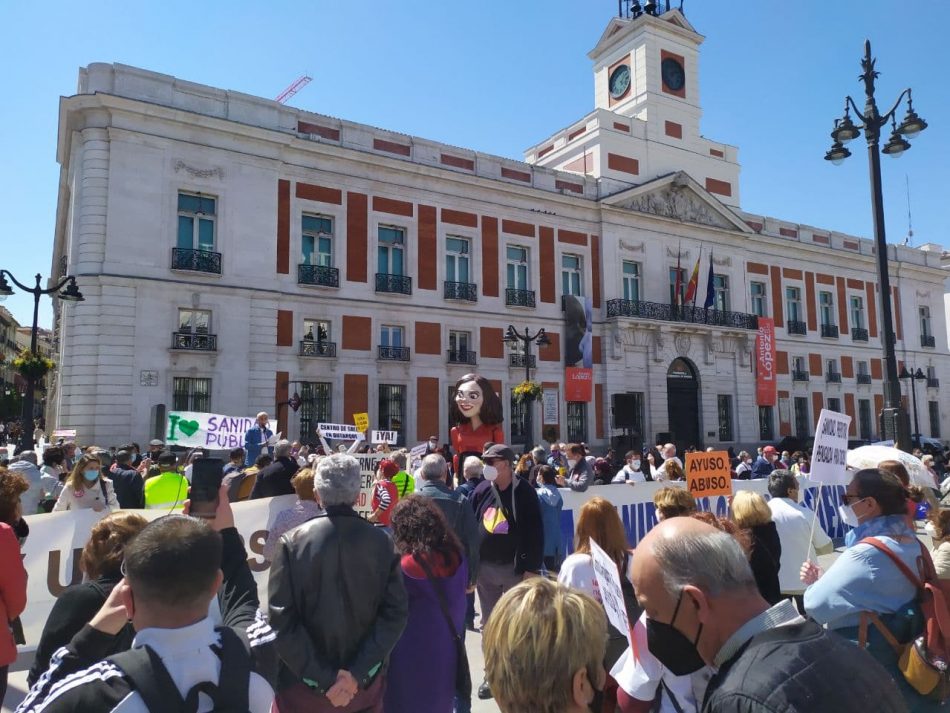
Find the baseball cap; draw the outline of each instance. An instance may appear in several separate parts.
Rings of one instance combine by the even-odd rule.
[[[498,444],[494,444],[484,451],[481,457],[483,461],[498,459],[503,459],[514,463],[517,459],[513,450],[505,444]]]
[[[151,446],[156,446],[160,447],[165,445],[163,441],[158,439],[154,439],[149,442],[150,447]]]

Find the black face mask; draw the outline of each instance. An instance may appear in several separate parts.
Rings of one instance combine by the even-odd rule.
[[[701,624],[695,638],[692,642],[673,626],[683,598],[682,590],[670,623],[662,623],[648,617],[646,621],[647,639],[649,651],[675,676],[688,675],[702,668],[705,664],[698,652],[696,647],[702,632]]]

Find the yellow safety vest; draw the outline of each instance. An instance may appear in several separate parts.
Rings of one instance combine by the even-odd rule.
[[[145,509],[181,510],[188,493],[188,483],[184,476],[174,472],[166,472],[149,479],[145,482]]]

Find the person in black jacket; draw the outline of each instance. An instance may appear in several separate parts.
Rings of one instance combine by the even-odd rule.
[[[70,642],[73,638],[97,613],[122,577],[120,570],[125,547],[149,522],[136,513],[118,512],[107,516],[94,525],[80,559],[80,567],[87,581],[66,589],[56,601],[45,624],[27,680],[32,687],[49,666],[53,653]],[[108,654],[130,649],[135,634],[130,624],[113,638],[113,648]]]
[[[871,655],[817,624],[802,618],[789,598],[771,607],[758,592],[749,563],[735,538],[693,518],[674,518],[661,522],[639,542],[633,562],[632,577],[638,599],[646,612],[649,651],[675,675],[687,675],[709,664],[717,669],[706,690],[702,713],[812,713],[825,710],[840,713],[901,713],[908,710],[893,680]]]
[[[144,508],[144,479],[138,471],[132,468],[132,452],[120,449],[115,456],[115,466],[110,472],[108,477],[112,479],[117,499],[121,508],[126,509],[139,509]]]
[[[290,481],[299,469],[299,464],[292,455],[292,448],[289,440],[281,440],[274,446],[275,458],[273,462],[259,471],[249,499],[255,499],[283,495],[294,494],[294,488]]]
[[[747,531],[750,536],[750,564],[760,593],[769,604],[775,604],[783,598],[779,578],[779,572],[781,560],[781,541],[769,507],[763,497],[754,491],[743,490],[736,493],[731,506],[733,519],[738,527]]]
[[[136,632],[132,650],[118,654],[118,658],[147,646],[160,660],[150,659],[150,665],[165,668],[175,689],[195,692],[202,710],[210,709],[221,692],[219,675],[228,655],[220,649],[226,633],[215,624],[234,630],[247,642],[238,655],[250,657],[251,672],[247,680],[247,697],[244,709],[254,713],[269,713],[273,699],[272,683],[276,677],[275,634],[260,613],[257,588],[247,562],[247,554],[235,526],[226,492],[222,487],[215,517],[208,521],[177,514],[162,517],[146,526],[125,549],[123,569],[127,576],[114,587],[101,608],[68,644],[54,653],[48,671],[39,678],[17,710],[21,713],[111,713],[121,710],[146,710],[144,700],[126,671],[109,657],[117,648],[116,641],[130,620]]]

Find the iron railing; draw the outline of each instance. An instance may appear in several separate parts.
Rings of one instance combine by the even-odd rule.
[[[939,388],[939,378],[935,377],[927,377],[927,388]]]
[[[378,360],[401,361],[410,361],[410,347],[396,347],[378,346]]]
[[[792,371],[792,380],[801,382],[802,381],[809,381],[809,372],[805,370],[799,370],[797,369]]]
[[[841,383],[842,379],[842,376],[840,372],[826,372],[826,383]]]
[[[444,299],[477,302],[477,285],[474,283],[444,281]]]
[[[807,334],[807,326],[804,321],[794,320],[788,320],[786,323],[786,330],[788,334],[805,335]]]
[[[203,250],[172,248],[172,260],[171,269],[201,272],[215,274],[221,274],[221,253]]]
[[[383,273],[376,273],[376,292],[412,295],[412,279],[408,276]]]
[[[924,347],[935,348],[935,337],[932,335],[921,335],[921,346]]]
[[[172,333],[172,349],[180,350],[199,351],[216,351],[216,335],[210,334],[203,332],[180,331]]]
[[[869,340],[868,331],[866,328],[856,327],[851,328],[851,336],[853,341],[859,341],[866,342]]]
[[[833,338],[837,339],[839,336],[839,329],[837,325],[827,324],[821,324],[821,336],[824,338]]]
[[[525,368],[526,366],[531,369],[536,368],[536,359],[535,355],[530,355],[526,360],[526,355],[521,353],[511,353],[509,356],[509,367],[516,367]]]
[[[857,384],[862,385],[870,385],[872,382],[872,378],[870,374],[864,373],[859,373],[856,377]]]
[[[339,269],[332,267],[304,264],[298,264],[298,284],[325,286],[326,287],[339,287]]]
[[[528,307],[532,308],[536,307],[535,292],[532,290],[526,290],[506,288],[506,306],[513,306]]]
[[[329,358],[336,357],[337,353],[335,342],[327,341],[321,341],[310,339],[306,339],[299,342],[299,356],[308,357],[325,357]]]
[[[614,299],[607,301],[607,317],[627,317],[651,320],[691,323],[754,330],[758,328],[758,320],[757,315],[687,306],[683,306],[634,300]]]
[[[469,350],[460,349],[454,350],[447,350],[447,357],[448,363],[456,364],[476,365],[476,352]]]

